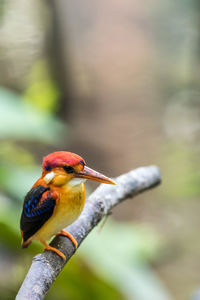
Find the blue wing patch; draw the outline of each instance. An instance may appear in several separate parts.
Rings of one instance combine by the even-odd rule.
[[[24,202],[23,209],[20,222],[20,227],[23,233],[23,238],[24,242],[29,239],[32,235],[38,231],[46,221],[50,218],[53,213],[56,201],[55,197],[52,197],[52,194],[49,187],[40,186],[36,186],[29,191],[25,197]],[[41,197],[46,191],[50,191],[47,193],[47,197],[45,198],[41,201]]]

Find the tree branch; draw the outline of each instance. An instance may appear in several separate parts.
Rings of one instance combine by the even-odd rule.
[[[67,231],[71,233],[76,239],[79,246],[91,230],[98,224],[101,219],[111,211],[113,207],[117,205],[124,200],[138,194],[159,184],[161,180],[160,170],[155,166],[151,166],[147,167],[142,167],[131,171],[116,178],[117,186],[102,184],[89,196],[84,209],[81,215],[74,223],[67,227]],[[39,300],[43,299],[53,282],[67,262],[75,252],[74,246],[68,238],[61,236],[57,236],[51,243],[52,246],[57,248],[65,254],[66,258],[66,262],[55,253],[51,251],[46,251],[34,257],[28,273],[16,297],[16,300]]]

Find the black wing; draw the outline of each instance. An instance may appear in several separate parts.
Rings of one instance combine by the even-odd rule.
[[[25,197],[24,202],[23,209],[20,222],[20,227],[22,232],[23,238],[23,243],[25,242],[40,229],[45,222],[52,216],[56,201],[55,197],[52,196],[51,192],[47,193],[47,197],[46,197],[41,201],[42,194],[51,189],[48,187],[40,186],[36,186],[29,191]]]

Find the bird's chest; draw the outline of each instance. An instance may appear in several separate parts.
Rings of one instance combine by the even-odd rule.
[[[56,219],[61,226],[66,226],[70,224],[76,220],[76,219],[80,214],[84,206],[85,202],[86,195],[85,194],[85,188],[83,184],[72,189],[68,188],[63,189],[59,194],[60,194],[58,202],[55,208],[55,210],[53,214]]]
[[[34,238],[41,240],[49,240],[52,236],[59,232],[67,226],[74,222],[80,214],[84,206],[86,197],[84,184],[81,184],[73,188],[69,187],[55,188],[53,189],[59,193],[59,198],[55,207],[52,215],[39,231],[35,234]]]

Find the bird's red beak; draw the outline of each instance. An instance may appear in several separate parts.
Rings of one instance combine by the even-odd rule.
[[[96,171],[86,166],[84,166],[83,170],[75,174],[75,177],[79,178],[83,178],[92,180],[108,184],[111,184],[116,185],[116,183],[111,179]]]

